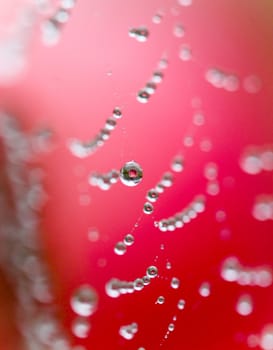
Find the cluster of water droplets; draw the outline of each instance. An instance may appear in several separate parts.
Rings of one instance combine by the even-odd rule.
[[[220,187],[218,179],[218,168],[217,164],[213,162],[210,162],[206,164],[204,168],[204,176],[206,179],[207,180],[206,191],[208,195],[214,196],[218,195],[220,191]]]
[[[272,285],[273,279],[272,271],[269,267],[263,266],[252,268],[244,266],[239,262],[238,258],[234,257],[230,257],[225,259],[222,265],[220,274],[223,279],[228,282],[235,282],[240,285],[249,286],[257,286],[265,288]]]
[[[205,197],[201,195],[199,195],[186,207],[181,211],[168,218],[161,219],[160,221],[156,222],[155,221],[155,225],[161,232],[172,231],[181,228],[186,224],[190,222],[194,219],[201,213],[205,212]]]
[[[112,132],[115,128],[117,123],[117,119],[122,118],[122,112],[117,106],[113,111],[112,116],[106,120],[104,127],[97,135],[88,141],[84,141],[77,139],[73,139],[68,142],[68,147],[71,153],[75,156],[79,158],[85,158],[91,155],[108,140]]]
[[[205,77],[208,83],[210,83],[213,87],[218,88],[222,88],[227,91],[229,92],[233,92],[238,91],[238,90],[240,86],[240,81],[238,77],[234,74],[228,73],[220,69],[216,68],[209,68],[206,72]]]
[[[53,46],[59,43],[63,26],[67,23],[71,15],[71,11],[74,7],[76,3],[76,0],[61,0],[59,8],[48,18],[41,22],[41,35],[43,44],[47,46]]]
[[[91,186],[95,186],[101,189],[101,190],[105,190],[105,191],[110,189],[112,185],[116,184],[119,180],[120,175],[118,170],[113,169],[112,170],[104,174],[92,173],[89,177],[88,181]]]
[[[163,80],[164,75],[162,71],[163,70],[167,68],[168,64],[167,60],[165,58],[161,59],[158,65],[159,68],[153,73],[151,79],[146,83],[145,87],[140,90],[137,94],[137,100],[141,103],[147,103],[149,100],[150,96],[154,94],[155,93],[158,86]]]
[[[135,291],[139,291],[143,290],[144,287],[150,284],[151,280],[152,279],[157,277],[158,275],[158,270],[156,266],[151,265],[147,268],[145,276],[141,278],[137,278],[133,281],[123,281],[116,278],[111,279],[111,280],[106,283],[105,288],[106,293],[109,297],[116,298],[122,295],[130,293],[134,293]]]
[[[120,327],[119,332],[120,336],[127,340],[132,340],[137,332],[138,332],[138,324],[135,322],[132,323],[128,325],[124,325]]]

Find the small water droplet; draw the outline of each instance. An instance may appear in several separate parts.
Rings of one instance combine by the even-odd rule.
[[[115,107],[113,111],[113,117],[116,119],[120,119],[122,116],[122,112],[120,108],[119,107]]]
[[[179,54],[179,58],[183,61],[190,61],[192,58],[192,52],[190,47],[188,46],[183,46],[180,50]]]
[[[161,83],[163,79],[163,73],[158,71],[156,72],[154,72],[152,78],[152,82],[156,84]]]
[[[245,294],[241,296],[237,302],[236,307],[236,309],[237,313],[243,316],[247,316],[251,314],[253,311],[253,304],[251,296],[247,294]]]
[[[154,209],[153,205],[149,202],[147,202],[144,204],[143,211],[145,214],[152,214]]]
[[[138,27],[140,28],[133,28],[129,30],[129,36],[134,38],[138,41],[140,42],[144,42],[147,41],[149,34],[149,32],[147,28],[143,27]]]
[[[173,332],[175,328],[175,327],[174,323],[170,323],[168,326],[168,328],[169,332]]]
[[[76,337],[81,338],[86,338],[88,337],[91,326],[88,320],[84,317],[79,317],[75,319],[72,324],[72,332]]]
[[[142,180],[143,176],[143,171],[139,164],[133,161],[130,161],[126,163],[125,164],[122,169],[121,167],[120,174],[120,179],[123,184],[130,187],[138,185]]]
[[[171,164],[171,169],[175,172],[179,172],[183,171],[184,167],[183,160],[181,156],[176,156],[173,160]]]
[[[203,282],[205,283],[202,283],[199,289],[199,294],[203,297],[207,297],[209,296],[211,292],[210,285],[208,282]]]
[[[165,297],[163,296],[159,296],[157,299],[156,304],[164,304],[165,302]]]
[[[156,202],[159,196],[158,190],[157,192],[155,189],[150,189],[152,190],[149,190],[146,196],[147,197],[145,198],[151,202]]]
[[[74,291],[74,292],[70,300],[70,304],[73,311],[80,316],[84,316],[85,317],[92,315],[95,311],[97,307],[98,299],[97,293],[96,292],[91,286],[87,285],[83,285]]]
[[[178,289],[180,286],[180,280],[178,278],[174,277],[173,277],[171,281],[171,287],[174,289]]]
[[[158,270],[156,266],[149,266],[147,269],[146,273],[148,277],[153,278],[157,277],[158,273]]]
[[[135,240],[133,235],[131,234],[127,234],[124,238],[124,243],[126,246],[130,246],[134,244],[134,240]]]
[[[147,103],[150,97],[150,94],[145,90],[140,90],[137,95],[137,100],[142,103]]]
[[[135,335],[138,331],[138,324],[134,322],[134,323],[128,325],[122,326],[121,326],[119,330],[119,334],[125,339],[129,340],[133,339]]]
[[[134,289],[137,291],[139,291],[143,289],[144,287],[143,279],[139,278],[137,278],[134,282]]]
[[[184,299],[180,299],[178,302],[177,307],[179,310],[183,310],[185,307],[185,303],[186,303]]]
[[[173,33],[175,37],[180,38],[184,36],[185,35],[185,31],[184,27],[180,24],[176,24],[173,29]]]
[[[115,246],[114,251],[117,255],[124,255],[126,253],[127,249],[126,245],[124,244],[126,243],[119,241],[121,242],[117,242]]]
[[[42,39],[43,43],[48,46],[52,46],[57,44],[59,42],[61,33],[60,28],[60,27],[57,21],[52,19],[48,19],[48,20],[43,21],[41,25]]]

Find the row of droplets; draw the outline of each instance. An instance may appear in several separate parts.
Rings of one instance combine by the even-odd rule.
[[[186,224],[193,220],[194,219],[201,213],[205,211],[205,197],[201,195],[199,195],[185,208],[182,211],[175,214],[171,217],[164,219],[155,222],[155,227],[157,227],[160,231],[164,232],[169,231],[173,231],[179,228],[181,228]]]
[[[225,72],[224,70],[217,68],[209,68],[205,74],[205,78],[207,82],[216,88],[221,88],[229,92],[234,92],[239,90],[240,86],[240,80],[238,76],[232,73]],[[260,78],[255,75],[249,75],[243,79],[242,85],[245,91],[251,94],[254,94],[259,92],[261,88],[261,82]]]
[[[228,282],[235,282],[241,285],[257,286],[265,288],[272,285],[273,279],[272,270],[268,267],[264,266],[252,268],[244,266],[241,264],[237,257],[229,257],[225,259],[222,265],[220,274],[223,279]]]
[[[80,158],[85,158],[89,156],[95,152],[99,147],[103,146],[105,142],[109,139],[111,133],[115,128],[117,123],[117,119],[121,119],[122,115],[120,108],[116,107],[113,111],[112,116],[106,120],[105,125],[97,135],[88,141],[83,141],[76,139],[69,140],[68,147],[73,155]]]
[[[156,266],[151,265],[147,268],[145,277],[139,278],[135,279],[137,280],[131,281],[122,281],[116,278],[111,279],[106,285],[105,288],[106,293],[109,297],[116,298],[124,294],[133,293],[136,291],[140,291],[146,286],[150,284],[150,280],[157,277],[158,275],[158,270]]]

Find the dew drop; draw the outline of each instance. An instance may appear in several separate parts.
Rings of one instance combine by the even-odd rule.
[[[134,282],[134,290],[139,291],[143,289],[144,287],[143,279],[139,278],[137,278]]]
[[[155,14],[152,19],[152,22],[155,24],[160,24],[162,21],[162,15],[160,14]]]
[[[76,337],[81,338],[87,338],[91,327],[89,321],[84,317],[79,317],[75,319],[72,324],[72,332]]]
[[[171,263],[168,261],[166,263],[166,269],[170,270],[172,267]]]
[[[146,273],[148,277],[153,278],[157,277],[158,273],[158,270],[156,266],[149,266],[147,269]]]
[[[147,202],[144,204],[143,211],[144,213],[150,215],[148,214],[152,214],[154,209],[153,205],[149,202]]]
[[[183,160],[181,156],[178,156],[174,158],[171,164],[171,169],[175,172],[179,172],[183,171],[184,167],[183,162]]]
[[[163,79],[163,73],[158,71],[156,72],[154,72],[152,78],[152,82],[156,84],[161,83]]]
[[[183,46],[180,50],[179,54],[179,58],[183,61],[190,61],[192,58],[192,53],[191,48],[187,46]]]
[[[243,81],[243,87],[247,93],[254,94],[258,93],[261,89],[262,85],[260,78],[255,75],[248,75]]]
[[[126,247],[125,243],[120,241],[121,242],[117,242],[114,248],[114,252],[118,255],[123,255],[125,254],[127,250],[127,245]]]
[[[113,113],[113,117],[116,119],[120,119],[122,116],[122,112],[120,108],[119,107],[115,107],[117,108],[114,108]]]
[[[153,82],[148,82],[145,87],[145,91],[150,95],[154,94],[156,90],[156,84]]]
[[[135,240],[134,236],[132,234],[128,234],[124,237],[124,241],[123,241],[126,246],[130,246],[134,244],[134,240]]]
[[[243,295],[242,295],[237,302],[236,307],[236,309],[237,313],[243,316],[247,316],[250,315],[253,311],[253,304],[251,296],[247,294]]]
[[[49,19],[45,21],[41,24],[42,39],[43,43],[47,46],[51,46],[55,45],[59,42],[61,33],[59,25],[55,20]]]
[[[70,304],[72,309],[77,315],[86,317],[92,315],[95,311],[97,307],[98,299],[97,293],[96,292],[91,286],[87,285],[83,285],[74,291],[74,292],[70,300]]]
[[[150,284],[150,277],[149,276],[145,276],[142,278],[143,282],[143,283],[145,286]]]
[[[140,42],[144,42],[147,41],[149,34],[149,32],[147,28],[143,27],[138,27],[140,28],[133,28],[129,30],[129,36],[134,38],[138,41]]]
[[[120,179],[123,184],[130,187],[138,185],[142,180],[143,176],[143,171],[139,164],[133,161],[130,161],[126,163],[125,164],[122,169],[121,167],[120,174]]]
[[[171,187],[173,184],[173,177],[172,173],[168,172],[164,174],[161,181],[161,185],[164,187]]]
[[[138,325],[137,323],[133,323],[128,325],[122,326],[121,326],[119,330],[119,334],[125,339],[129,340],[133,339],[138,330]]]
[[[186,7],[192,5],[192,0],[177,0],[179,5]]]
[[[137,95],[137,100],[141,103],[147,103],[149,99],[150,95],[146,90],[140,90]]]
[[[183,310],[185,307],[185,303],[186,303],[184,299],[180,299],[178,302],[177,307],[179,310]]]
[[[203,282],[205,283],[202,283],[199,289],[199,294],[203,297],[207,297],[209,296],[211,292],[210,289],[210,284],[207,282]]]
[[[111,131],[115,129],[116,125],[116,120],[114,118],[110,118],[106,120],[105,127],[106,130]]]
[[[174,289],[178,289],[180,286],[180,280],[178,278],[174,277],[173,277],[171,281],[171,287]]]
[[[156,304],[164,304],[165,302],[165,297],[163,296],[159,296],[157,299]]]
[[[263,329],[260,338],[260,347],[264,350],[273,350],[273,324],[267,324]]]
[[[173,332],[175,328],[175,327],[174,323],[170,323],[168,326],[168,330],[169,332]]]
[[[75,6],[76,2],[76,0],[61,0],[61,3],[60,4],[63,9],[71,9]]]
[[[159,196],[158,190],[157,192],[155,189],[150,189],[152,190],[149,190],[146,196],[147,197],[145,198],[151,202],[156,202]]]
[[[185,35],[185,31],[184,27],[180,24],[176,24],[174,27],[173,32],[174,36],[178,38],[180,38],[184,36]]]

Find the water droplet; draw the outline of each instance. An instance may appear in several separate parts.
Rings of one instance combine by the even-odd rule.
[[[264,350],[273,350],[273,324],[267,324],[263,329],[260,338],[260,347]]]
[[[153,278],[157,277],[158,273],[158,270],[156,266],[149,266],[147,269],[146,274],[148,277]]]
[[[179,54],[179,58],[183,61],[190,61],[192,58],[192,53],[191,48],[187,46],[183,46],[180,50]]]
[[[179,172],[183,171],[184,167],[183,160],[181,156],[176,156],[173,160],[171,164],[171,169],[175,172]]]
[[[240,165],[243,171],[244,171],[248,174],[253,175],[255,175],[261,172],[263,164],[259,156],[256,152],[255,150],[251,151],[246,151],[244,155],[242,156],[240,161]]]
[[[255,219],[259,221],[273,220],[273,196],[263,195],[261,195],[256,197],[255,202],[252,209],[252,214]]]
[[[204,114],[200,112],[195,112],[197,113],[194,113],[193,117],[193,121],[194,125],[199,126],[203,126],[205,122],[205,118]]]
[[[243,295],[242,295],[237,302],[236,307],[236,309],[237,313],[243,316],[247,316],[250,315],[253,311],[253,304],[251,296],[247,294]]]
[[[106,282],[105,288],[106,294],[110,297],[115,298],[119,297],[121,293],[120,290],[121,285],[119,280],[114,278],[107,283]]]
[[[168,172],[166,172],[163,176],[161,182],[160,182],[163,187],[171,187],[173,184],[173,177],[172,173]]]
[[[115,107],[117,108],[114,108],[113,113],[113,117],[116,119],[120,119],[122,117],[122,113],[120,108],[119,107]]]
[[[187,147],[192,147],[194,145],[194,141],[192,137],[190,136],[186,136],[183,141],[184,145]]]
[[[148,82],[145,87],[145,91],[150,95],[154,94],[156,90],[156,84],[153,82]]]
[[[92,242],[97,242],[99,240],[100,236],[99,232],[96,228],[92,227],[94,228],[90,228],[88,232],[88,239]]]
[[[60,30],[59,24],[54,20],[53,19],[50,19],[43,21],[41,25],[42,39],[43,43],[48,46],[52,46],[58,43],[60,38],[61,31]]]
[[[238,91],[240,85],[239,78],[237,76],[233,75],[228,75],[224,77],[223,82],[223,87],[226,91],[233,92]]]
[[[113,118],[109,118],[108,120],[107,118],[105,125],[105,129],[110,131],[115,129],[116,125],[116,120]]]
[[[170,270],[172,267],[171,263],[168,261],[166,263],[166,269]]]
[[[143,176],[143,171],[139,164],[133,161],[130,161],[126,163],[120,171],[120,179],[123,184],[127,186],[135,186],[139,184],[142,180]]]
[[[130,246],[134,244],[134,240],[135,240],[133,235],[132,234],[128,234],[124,237],[124,241],[123,241],[126,246]]]
[[[152,82],[156,84],[161,83],[163,79],[163,73],[158,71],[156,72],[154,72],[152,78]]]
[[[150,201],[151,202],[156,202],[159,196],[159,193],[154,189],[150,189],[152,190],[149,190],[146,196],[146,199]]]
[[[144,42],[147,41],[149,34],[149,32],[147,28],[143,27],[138,27],[140,28],[133,28],[129,30],[129,36],[134,38],[138,41],[140,42]]]
[[[160,14],[155,14],[152,19],[152,22],[155,24],[160,24],[162,21],[162,15]]]
[[[162,58],[159,62],[158,66],[160,70],[161,69],[166,69],[168,66],[168,62],[166,58]]]
[[[144,287],[143,279],[139,278],[137,278],[134,282],[134,289],[137,291],[139,291],[143,289]]]
[[[178,302],[177,307],[179,310],[183,310],[185,307],[185,303],[186,303],[184,299],[180,299]]]
[[[216,68],[210,68],[212,69],[208,69],[205,76],[206,80],[213,86],[217,88],[221,88],[223,87],[226,76],[225,73],[220,70]]]
[[[81,338],[87,338],[91,327],[89,321],[84,317],[79,317],[75,319],[72,324],[72,332],[76,337]]]
[[[214,196],[218,195],[220,191],[220,189],[218,181],[214,180],[215,181],[209,181],[207,184],[206,191],[209,195]]]
[[[180,38],[184,36],[185,35],[185,31],[184,27],[180,24],[176,24],[174,27],[173,32],[174,36]]]
[[[54,20],[58,22],[59,23],[63,24],[67,22],[68,21],[70,16],[68,12],[64,9],[59,9],[54,16]]]
[[[152,214],[154,209],[153,205],[149,202],[147,202],[144,204],[143,211],[145,214]]]
[[[261,89],[262,85],[261,81],[259,77],[255,75],[248,75],[243,81],[243,87],[247,93],[253,94],[258,93]]]
[[[203,152],[210,152],[212,149],[212,142],[211,140],[206,138],[206,139],[201,140],[200,143],[200,150]]]
[[[226,215],[225,211],[221,210],[218,210],[216,213],[215,218],[216,216],[216,221],[219,222],[224,222],[226,219]]]
[[[138,330],[138,325],[137,323],[133,323],[128,325],[122,326],[121,326],[119,330],[119,334],[125,339],[129,340],[133,339]]]
[[[180,280],[178,278],[174,277],[173,277],[171,281],[171,287],[174,289],[178,289],[180,286]]]
[[[170,323],[168,326],[168,330],[169,332],[173,332],[175,328],[175,327],[174,323]]]
[[[127,245],[126,247],[125,243],[120,241],[121,242],[117,242],[115,246],[114,251],[117,255],[123,255],[125,254],[127,250]]]
[[[143,283],[145,286],[150,284],[150,277],[149,276],[145,276],[142,278],[143,282]]]
[[[91,286],[87,285],[83,285],[74,291],[74,292],[70,300],[70,304],[72,309],[77,315],[86,317],[92,315],[95,311],[97,307],[98,299],[97,293],[96,292]]]
[[[216,163],[210,162],[208,163],[207,163],[204,169],[204,175],[207,180],[216,180],[218,175],[218,167]]]
[[[210,284],[207,282],[203,282],[205,283],[202,283],[199,289],[199,294],[203,297],[208,297],[210,295],[211,291]]]
[[[157,299],[156,304],[164,304],[165,300],[165,297],[163,296],[159,296]]]
[[[141,90],[138,92],[137,99],[138,101],[142,103],[147,103],[149,99],[150,95],[146,90]]]

